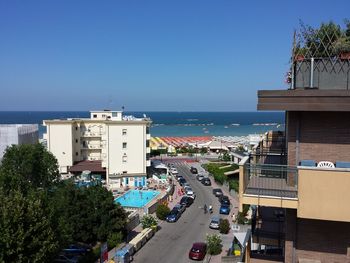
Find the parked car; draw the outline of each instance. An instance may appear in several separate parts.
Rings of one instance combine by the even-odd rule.
[[[207,248],[207,247],[206,243],[202,242],[195,242],[197,243],[193,243],[192,247],[189,252],[189,258],[193,260],[203,260],[206,254]]]
[[[191,189],[187,189],[185,193],[187,194],[185,195],[192,198],[195,199],[196,196],[194,191]]]
[[[186,191],[186,188],[191,188],[189,184],[187,182],[183,184],[183,187]]]
[[[230,205],[230,201],[228,197],[224,195],[220,195],[222,196],[219,196],[219,202],[222,204]]]
[[[190,172],[193,174],[197,174],[198,172],[197,168],[196,168],[192,166],[191,165]]]
[[[218,216],[216,215],[212,217],[211,220],[210,225],[209,223],[209,228],[214,229],[219,229],[220,221],[221,223],[221,218]]]
[[[211,182],[209,178],[207,177],[206,177],[202,179],[201,182],[203,185],[207,186],[211,186]]]
[[[226,214],[227,216],[230,212],[230,206],[225,204],[222,204],[220,207],[219,213],[222,214]]]
[[[187,181],[183,178],[182,178],[178,180],[179,183],[182,187],[186,182]]]
[[[176,204],[173,209],[177,209],[181,214],[186,210],[186,205],[182,204],[178,203],[180,204]]]
[[[222,194],[223,196],[223,193],[221,189],[217,188],[213,189],[213,194],[217,197],[221,196]]]
[[[180,217],[181,213],[178,211],[180,210],[174,209],[167,215],[166,220],[168,222],[176,222]]]
[[[200,174],[199,173],[196,177],[198,181],[201,181],[204,177],[204,175]]]
[[[178,170],[176,168],[172,167],[170,168],[170,172],[174,175],[178,174]]]
[[[186,196],[182,197],[182,198],[180,202],[181,205],[186,205],[184,206],[188,207],[193,203],[194,199],[190,197]]]
[[[177,175],[176,178],[179,182],[180,179],[184,179],[184,177],[180,175]]]

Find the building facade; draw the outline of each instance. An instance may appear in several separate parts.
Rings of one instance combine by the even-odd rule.
[[[38,124],[3,124],[1,125],[0,126],[0,160],[2,159],[6,148],[12,145],[29,144],[34,144],[39,142]]]
[[[132,116],[123,116],[123,112],[106,110],[104,111],[90,111],[90,118],[86,118],[58,120],[44,120],[47,131],[43,138],[47,140],[48,150],[54,154],[58,161],[60,173],[64,174],[68,173],[77,174],[85,170],[89,170],[93,173],[101,174],[111,188],[121,188],[129,186],[144,186],[146,183],[147,168],[150,164],[149,156],[150,152],[149,143],[150,137],[149,128],[152,121],[148,118],[136,118]]]
[[[245,205],[252,205],[253,211],[251,244],[246,251],[246,262],[339,262],[350,262],[350,187],[350,91],[347,85],[338,85],[346,73],[349,79],[349,61],[331,57],[333,64],[329,64],[330,58],[309,58],[305,56],[300,60],[295,59],[292,64],[292,84],[289,90],[258,90],[258,110],[285,111],[285,130],[280,132],[272,132],[266,135],[252,154],[240,163],[240,184],[239,191],[241,212]],[[327,64],[322,70],[316,65]],[[309,76],[307,85],[305,81],[305,75]],[[322,73],[323,78],[318,77]]]

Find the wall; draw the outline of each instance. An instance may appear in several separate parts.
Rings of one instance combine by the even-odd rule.
[[[72,127],[72,123],[56,123],[54,124],[47,124],[47,140],[48,150],[57,158],[60,169],[60,172],[65,173],[67,166],[73,166],[73,146]]]
[[[298,219],[296,229],[297,233],[296,244],[296,256],[298,260],[303,259],[309,259],[318,260],[323,263],[336,262],[350,262],[350,223],[305,219]]]
[[[298,194],[299,203],[298,208],[298,217],[314,219],[341,221],[350,222],[350,209],[346,209],[343,205],[348,206],[348,202],[350,199],[350,193],[349,189],[350,185],[350,169],[348,172],[332,170],[303,169],[299,169]]]
[[[335,163],[337,161],[350,161],[350,114],[347,112],[288,112],[288,125],[287,129],[288,153],[288,165],[297,165],[299,161],[309,159],[317,161],[330,161]],[[299,160],[296,160],[296,148],[297,128],[298,118],[300,122]]]
[[[107,128],[109,141],[108,140],[109,163],[109,174],[118,173],[123,173],[123,171],[127,171],[128,174],[135,174],[146,173],[146,135],[145,130],[146,128],[144,124],[139,124],[121,125],[110,123]],[[127,128],[127,134],[122,136],[122,130]],[[127,142],[127,148],[123,150],[123,142]],[[123,162],[123,156],[126,156],[127,160],[126,162]]]

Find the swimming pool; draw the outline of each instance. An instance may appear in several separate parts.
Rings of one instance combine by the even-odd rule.
[[[120,203],[121,206],[126,207],[130,207],[141,208],[143,207],[152,200],[160,194],[160,193],[161,192],[148,190],[149,191],[135,190],[130,190],[121,196],[115,199],[115,203],[116,202]]]

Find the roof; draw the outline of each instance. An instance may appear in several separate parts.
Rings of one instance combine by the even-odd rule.
[[[72,166],[70,167],[69,171],[72,172],[78,172],[89,171],[99,173],[104,173],[106,172],[106,168],[102,167],[102,161],[90,161],[84,160],[86,161],[81,161],[76,163]]]

